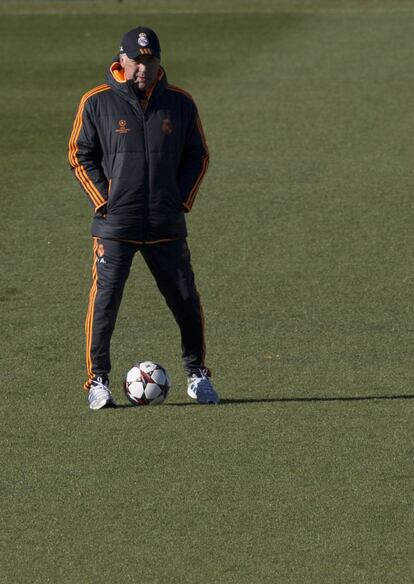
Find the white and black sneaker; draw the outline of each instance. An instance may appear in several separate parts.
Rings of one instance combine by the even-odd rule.
[[[91,386],[89,390],[88,397],[89,409],[96,410],[109,407],[116,407],[115,401],[109,389],[109,380],[103,380],[102,377],[97,377],[91,381]]]
[[[201,369],[194,373],[188,378],[188,384],[187,393],[189,397],[201,404],[219,404],[220,399],[212,384],[209,376],[207,370]]]

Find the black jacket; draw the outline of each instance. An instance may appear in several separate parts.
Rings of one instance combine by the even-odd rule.
[[[147,242],[187,236],[184,213],[191,209],[201,182],[207,169],[209,159],[204,134],[194,101],[189,94],[178,88],[168,84],[164,70],[160,69],[158,80],[148,98],[148,104],[144,112],[131,81],[125,81],[122,68],[116,61],[111,67],[107,76],[108,83],[99,86],[86,93],[81,100],[69,143],[69,159],[72,169],[88,196],[95,210],[92,226],[92,236]]]

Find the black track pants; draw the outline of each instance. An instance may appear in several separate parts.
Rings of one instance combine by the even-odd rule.
[[[199,296],[195,286],[194,275],[191,265],[191,258],[186,239],[181,239],[152,244],[138,244],[108,239],[94,238],[93,284],[90,292],[87,316],[85,325],[86,337],[86,356],[88,380],[85,385],[85,389],[89,388],[90,380],[97,376],[107,378],[111,368],[110,355],[110,343],[122,297],[124,288],[135,253],[140,252],[154,277],[159,289],[172,312],[181,332],[182,355],[185,369],[188,374],[199,369],[205,369],[204,318]]]

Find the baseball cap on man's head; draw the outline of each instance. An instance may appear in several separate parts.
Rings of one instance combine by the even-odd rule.
[[[120,53],[125,53],[129,58],[133,59],[141,55],[152,55],[159,58],[161,52],[159,40],[155,32],[149,28],[140,26],[131,30],[124,35],[121,41],[120,50],[119,48]]]

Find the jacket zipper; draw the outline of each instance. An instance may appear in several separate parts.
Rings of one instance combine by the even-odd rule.
[[[149,208],[150,186],[150,158],[148,140],[148,131],[147,124],[148,116],[146,110],[145,112],[141,110],[142,112],[143,127],[144,131],[145,155],[146,162],[147,180],[147,196],[145,202],[144,223],[143,227],[144,241],[148,239],[148,235],[147,230],[149,215]]]
[[[148,116],[147,111],[148,113],[149,102],[144,112],[137,96],[135,96],[136,101],[133,106],[139,111],[138,115],[141,116],[143,127],[145,151],[145,155],[147,176],[147,196],[145,200],[144,218],[143,229],[143,241],[148,240],[148,230],[149,208],[150,184],[150,158],[148,140],[148,133],[147,126]]]

